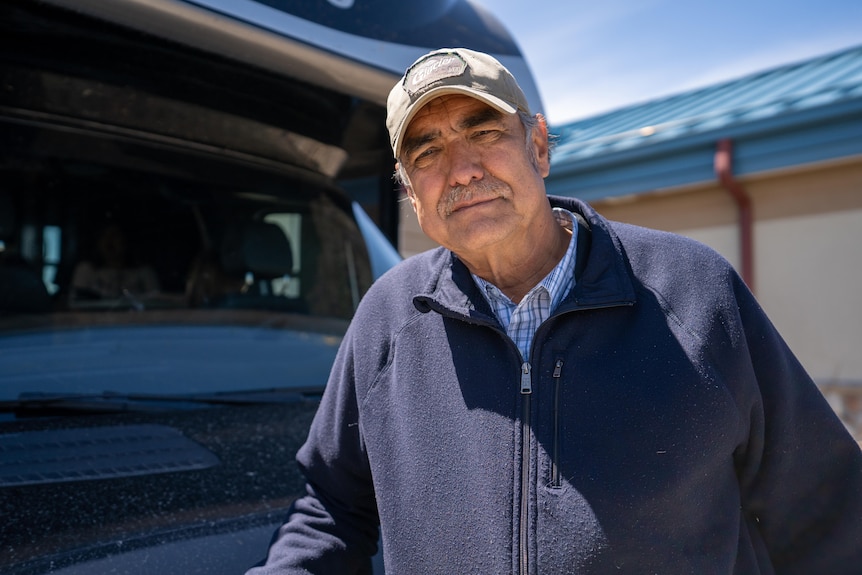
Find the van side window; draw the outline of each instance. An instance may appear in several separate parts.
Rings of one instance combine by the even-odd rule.
[[[60,227],[55,225],[47,225],[42,228],[42,248],[43,254],[42,279],[50,295],[56,294],[59,290],[59,285],[56,283],[57,279],[58,267],[60,263],[62,238],[62,231]]]
[[[272,280],[274,294],[290,298],[296,298],[300,296],[301,290],[301,281],[299,272],[302,268],[301,241],[302,218],[301,214],[293,213],[270,213],[264,217],[264,221],[278,226],[289,240],[291,251],[293,268],[290,274]]]

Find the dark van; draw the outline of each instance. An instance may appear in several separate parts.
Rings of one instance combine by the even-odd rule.
[[[0,572],[7,574],[236,574],[263,558],[270,538],[303,484],[292,459],[306,433],[346,326],[371,283],[400,259],[391,241],[397,236],[397,192],[391,179],[392,159],[384,127],[386,93],[405,67],[427,49],[449,44],[471,45],[522,62],[515,46],[495,21],[471,2],[295,2],[132,0],[4,0],[0,6],[0,516]],[[405,26],[383,26],[385,14],[398,16]]]

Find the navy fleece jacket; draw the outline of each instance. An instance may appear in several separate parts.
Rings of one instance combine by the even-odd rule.
[[[342,344],[319,411],[297,460],[308,480],[308,495],[297,500],[272,545],[266,563],[252,574],[347,574],[368,572],[380,524],[387,575],[448,574],[830,574],[862,574],[862,454],[731,266],[709,248],[680,236],[607,221],[587,205],[572,199],[551,198],[551,203],[583,215],[575,288],[538,332],[526,367],[462,264],[450,251],[439,249],[407,259],[374,284],[362,302]]]

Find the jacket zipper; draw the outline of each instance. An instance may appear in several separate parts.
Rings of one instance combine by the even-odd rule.
[[[529,558],[528,551],[528,534],[529,524],[527,511],[529,500],[529,480],[530,460],[531,400],[532,388],[531,367],[529,362],[523,362],[521,368],[520,391],[523,396],[522,431],[522,459],[521,466],[522,470],[521,485],[520,517],[519,522],[520,574],[524,575],[528,573],[528,562]]]
[[[519,522],[519,571],[520,575],[527,575],[529,565],[528,544],[529,540],[527,507],[529,502],[529,475],[531,450],[530,445],[532,380],[530,363],[522,361],[520,377],[520,392],[523,397],[522,408],[522,469],[520,503],[521,507]],[[574,311],[615,307],[622,305],[632,306],[634,302],[623,301],[598,305],[589,305],[562,310],[558,310],[557,315]],[[555,417],[554,474],[559,482],[559,473],[557,469],[558,435],[559,428],[557,424],[559,418],[557,401],[555,398]],[[491,327],[507,338],[506,333],[490,322],[477,322],[472,318],[457,314],[456,317],[470,323]],[[555,365],[554,376],[556,378],[558,391],[560,378],[557,372],[562,370],[562,360],[558,360]],[[534,336],[533,347],[536,343],[536,336]],[[442,310],[441,314],[446,315]]]
[[[523,397],[522,406],[522,462],[519,529],[519,575],[527,575],[529,566],[529,556],[528,552],[529,532],[528,508],[530,483],[529,476],[531,451],[530,444],[531,420],[531,403],[532,385],[531,366],[529,362],[522,362],[520,380],[520,391]],[[560,403],[563,360],[558,358],[555,363],[553,374],[555,384],[554,407],[554,434],[552,452],[552,486],[558,488],[561,484],[560,473],[558,467],[560,444]],[[601,305],[591,305],[565,310],[560,310],[552,317],[570,312],[591,309],[599,309],[615,307],[622,305],[633,305],[633,302],[617,302]],[[535,348],[539,330],[538,329],[533,341],[533,348]]]
[[[552,467],[551,488],[557,488],[561,486],[560,475],[558,464],[560,456],[560,409],[561,387],[561,375],[563,364],[563,359],[557,359],[555,363],[554,370],[552,376],[554,383],[553,434]]]

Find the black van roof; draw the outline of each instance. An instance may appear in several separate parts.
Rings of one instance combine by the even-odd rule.
[[[244,62],[382,105],[393,84],[411,62],[429,50],[449,46],[464,46],[493,54],[518,77],[534,111],[542,111],[541,99],[528,66],[513,39],[502,24],[485,8],[470,0],[426,0],[414,3],[401,0],[329,0],[318,2],[297,0],[151,0],[144,2],[129,0],[46,0],[50,3]]]

